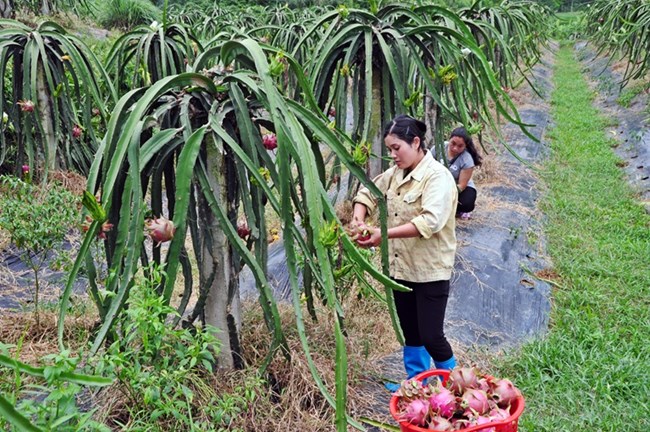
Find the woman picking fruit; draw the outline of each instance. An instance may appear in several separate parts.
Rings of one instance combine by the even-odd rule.
[[[396,308],[405,340],[403,351],[403,360],[408,379],[430,368],[431,357],[438,369],[452,369],[456,364],[452,349],[444,334],[443,326],[456,247],[454,212],[456,208],[458,194],[453,176],[444,166],[435,160],[425,146],[424,139],[427,125],[406,115],[400,115],[388,124],[384,131],[384,142],[395,165],[374,179],[374,183],[386,196],[388,212],[389,266],[391,278],[412,289],[411,292],[394,291]],[[381,244],[381,228],[365,225],[365,219],[377,206],[376,197],[363,187],[354,199],[354,206],[351,229],[354,238],[361,247],[375,247]],[[399,384],[387,383],[385,387],[394,392],[399,388]]]

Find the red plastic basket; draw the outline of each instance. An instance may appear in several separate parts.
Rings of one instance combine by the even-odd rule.
[[[506,419],[476,426],[469,427],[464,429],[460,429],[459,432],[486,432],[490,431],[499,432],[517,432],[518,428],[518,421],[524,409],[525,402],[523,396],[519,396],[511,403],[510,410],[510,416]],[[431,430],[420,427],[407,422],[399,421],[397,405],[399,396],[393,395],[390,401],[390,411],[392,416],[398,421],[402,432],[431,432]],[[444,385],[449,377],[449,370],[439,370],[436,369],[423,372],[413,378],[422,381],[434,375],[440,375]]]

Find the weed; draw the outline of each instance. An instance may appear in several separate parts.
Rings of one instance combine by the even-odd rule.
[[[510,234],[513,238],[513,240],[516,240],[521,234],[522,230],[521,226],[510,226],[509,228],[509,232]]]
[[[146,0],[110,0],[102,2],[99,15],[99,22],[106,28],[116,28],[128,30],[140,24],[148,24],[154,20],[160,19],[161,13],[159,9],[153,4]]]
[[[154,265],[144,272],[148,278],[143,278],[132,288],[127,307],[120,314],[122,333],[97,360],[96,371],[103,374],[114,375],[119,383],[117,387],[123,398],[120,410],[113,410],[111,422],[128,425],[130,430],[137,430],[141,427],[151,430],[165,430],[216,431],[228,426],[233,419],[242,412],[255,397],[259,383],[250,383],[235,394],[217,395],[204,379],[213,372],[215,358],[212,349],[220,345],[214,334],[216,329],[203,328],[175,329],[169,323],[177,314],[176,310],[165,303],[164,297],[158,295],[155,288],[163,278],[163,274]]]
[[[621,92],[616,102],[621,106],[625,108],[629,108],[633,99],[638,95],[650,88],[650,83],[638,83],[626,88]]]
[[[31,184],[31,178],[28,166],[25,170],[25,181],[11,176],[4,176],[0,178],[2,185],[2,190],[0,194],[0,226],[10,234],[12,242],[21,249],[20,259],[32,270],[34,277],[34,301],[37,326],[39,325],[38,311],[40,286],[39,273],[52,254],[56,256],[55,263],[65,262],[64,255],[55,251],[63,243],[65,236],[71,227],[78,212],[77,207],[77,198],[66,190],[55,184],[39,186]]]
[[[68,349],[59,353],[44,356],[42,360],[48,365],[43,368],[37,368],[17,361],[8,356],[11,345],[0,344],[0,376],[13,376],[13,382],[0,382],[0,387],[3,391],[0,400],[3,404],[2,414],[4,420],[0,419],[0,428],[4,431],[39,430],[63,432],[75,432],[88,431],[111,432],[108,427],[92,419],[93,411],[83,412],[78,408],[77,397],[81,394],[82,386],[77,382],[84,381],[90,385],[105,385],[111,382],[100,377],[84,376],[76,373],[80,357],[74,357]],[[36,382],[23,380],[23,373],[40,379]],[[45,381],[44,385],[39,381]]]

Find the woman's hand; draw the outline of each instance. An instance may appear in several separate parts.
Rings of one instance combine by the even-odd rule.
[[[354,241],[360,246],[366,248],[377,246],[381,243],[381,232],[379,228],[366,225],[365,220],[367,212],[366,206],[357,202],[353,209],[353,217],[347,229],[347,233],[351,238]]]
[[[361,245],[361,242],[367,242],[371,237],[371,231],[373,228],[368,226],[362,221],[353,218],[349,225],[347,229],[347,233],[351,238],[354,241],[359,245]]]
[[[381,242],[381,232],[379,228],[375,227],[368,226],[364,224],[359,227],[359,231],[357,235],[354,239],[358,245],[362,247],[367,248],[378,246]]]
[[[355,240],[357,235],[359,234],[361,226],[365,226],[364,222],[356,218],[353,218],[351,222],[349,224],[346,229],[346,233],[354,240]]]

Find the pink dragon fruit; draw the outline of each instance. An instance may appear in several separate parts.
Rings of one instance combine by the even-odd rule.
[[[405,409],[401,416],[401,420],[409,422],[416,425],[420,426],[424,425],[424,423],[429,411],[429,402],[425,400],[415,399],[408,404]]]
[[[461,406],[466,409],[465,414],[466,416],[475,415],[483,415],[490,409],[486,392],[476,389],[467,389],[463,395],[461,401]]]
[[[455,410],[456,404],[455,396],[451,391],[444,387],[439,386],[434,388],[433,394],[429,399],[429,401],[432,411],[440,415],[448,418],[452,416]]]
[[[107,233],[113,229],[114,225],[108,222],[108,221],[103,223],[100,232],[97,233],[98,238],[102,239],[106,239],[107,237]]]
[[[435,416],[430,419],[428,426],[428,430],[443,431],[449,431],[453,430],[453,426],[451,422],[446,418],[442,416]]]
[[[269,150],[273,150],[278,147],[277,146],[277,138],[275,134],[267,134],[263,136],[263,145],[265,149]]]
[[[147,220],[145,223],[145,227],[147,230],[149,235],[154,242],[158,244],[169,241],[173,238],[175,231],[175,227],[173,222],[161,216],[161,217],[153,219]]]
[[[452,426],[452,430],[461,430],[466,428],[469,427],[469,420],[468,420],[464,418],[452,418],[451,420]]]
[[[33,112],[35,108],[33,101],[29,100],[22,100],[17,102],[18,106],[19,105],[22,112]]]
[[[491,410],[490,411],[488,415],[493,421],[501,421],[506,419],[510,417],[510,413],[508,410],[500,408],[495,408]]]
[[[471,389],[479,387],[478,377],[474,368],[456,368],[451,372],[449,376],[450,384],[449,388],[458,395],[462,395],[467,389]]]
[[[493,397],[496,401],[500,408],[504,408],[510,405],[512,401],[520,395],[519,391],[513,384],[510,380],[506,379],[502,379],[495,381],[492,385],[492,391]]]
[[[472,426],[477,425],[477,426],[481,425],[485,425],[491,423],[492,421],[489,417],[483,416],[478,416],[474,419],[469,421]],[[481,432],[496,432],[496,428],[494,427],[488,427],[490,428],[481,429]]]
[[[237,233],[240,238],[244,239],[249,236],[251,232],[247,224],[248,223],[242,223],[237,226]]]
[[[490,391],[491,390],[491,386],[493,381],[490,379],[493,377],[486,377],[478,379],[478,386],[477,388],[486,392],[486,393]]]

